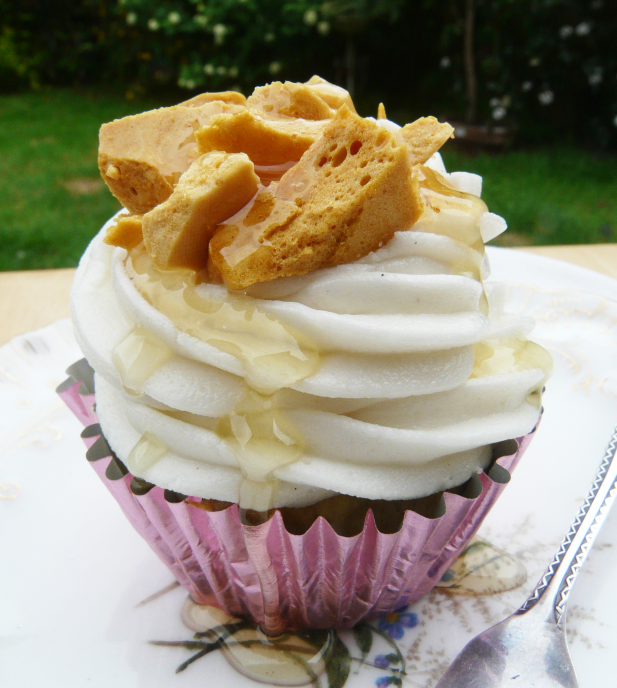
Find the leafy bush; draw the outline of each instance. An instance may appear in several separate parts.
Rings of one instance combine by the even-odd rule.
[[[20,87],[36,88],[41,84],[61,84],[98,81],[101,77],[106,78],[110,73],[105,54],[110,36],[106,31],[110,19],[107,4],[93,0],[83,0],[76,2],[69,0],[22,0],[15,2],[8,0],[0,0],[0,10],[3,20],[3,27],[0,36],[0,91],[15,90]]]
[[[443,90],[451,95],[455,111],[464,112],[468,103],[464,59],[464,37],[466,26],[466,11],[471,5],[475,18],[473,53],[477,82],[477,118],[486,122],[520,125],[527,141],[544,141],[562,137],[567,134],[580,142],[593,142],[604,146],[617,143],[617,54],[613,46],[617,21],[617,4],[611,0],[474,0],[447,4],[446,21],[439,34],[440,57],[438,74],[432,75],[433,87],[440,83]],[[444,7],[436,0],[425,0],[426,11],[433,13]]]
[[[46,84],[117,83],[132,97],[153,89],[216,90],[236,88],[249,92],[257,84],[274,79],[306,80],[314,73],[352,88],[363,112],[373,111],[380,99],[387,103],[389,114],[406,118],[428,113],[518,129],[522,142],[569,140],[608,147],[617,147],[617,54],[612,45],[617,27],[617,3],[612,0],[448,0],[330,0],[322,3],[305,0],[107,0],[57,0],[52,6],[45,0],[0,1],[5,22],[0,32],[0,91]]]

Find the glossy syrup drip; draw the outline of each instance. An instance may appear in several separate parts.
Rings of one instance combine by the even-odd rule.
[[[255,173],[259,176],[262,183],[267,186],[271,181],[277,181],[282,177],[284,173],[296,164],[296,161],[290,161],[290,162],[277,165],[255,165]]]
[[[283,227],[300,214],[302,206],[309,200],[315,188],[319,166],[318,153],[309,150],[302,157],[300,161],[289,167],[279,180],[266,187],[260,186],[257,194],[247,206],[225,222],[224,226],[233,228],[236,234],[231,244],[221,250],[221,255],[230,267],[234,267],[244,259],[264,246],[269,245],[268,237],[274,232]]]
[[[243,514],[247,511],[246,522],[252,524],[268,517],[277,487],[276,469],[301,459],[304,447],[303,439],[280,410],[276,408],[274,393],[314,373],[319,366],[320,360],[317,351],[277,320],[258,309],[250,297],[225,293],[221,300],[214,300],[199,290],[194,274],[187,271],[159,271],[144,251],[134,251],[127,268],[135,286],[145,299],[161,313],[167,316],[179,330],[191,335],[240,361],[243,367],[248,388],[236,403],[231,414],[222,418],[216,428],[217,433],[231,445],[243,472],[239,503]]]
[[[540,369],[545,373],[541,381],[530,390],[527,396],[527,402],[540,409],[541,401],[541,391],[552,369],[553,364],[551,355],[541,346],[528,340],[513,337],[506,340],[485,340],[474,345],[474,365],[470,378],[477,378],[501,374],[512,373],[525,370]]]
[[[451,188],[442,176],[428,167],[419,166],[421,192],[426,205],[426,209],[416,229],[446,236],[465,244],[479,253],[483,258],[485,250],[479,225],[479,218],[488,210],[486,205],[479,197]],[[540,408],[540,392],[552,368],[552,359],[545,349],[534,343],[523,339],[511,338],[507,340],[484,341],[474,345],[475,362],[471,377],[480,377],[502,373],[541,368],[546,373],[542,381],[531,390],[528,396],[528,402]],[[479,268],[470,272],[468,265],[458,272],[482,282]],[[483,313],[488,315],[488,302],[484,290],[480,302],[480,308]]]
[[[249,391],[236,403],[233,412],[219,422],[218,433],[227,440],[235,452],[245,477],[240,488],[241,521],[249,525],[256,525],[269,517],[277,485],[274,473],[277,469],[299,460],[304,453],[304,439],[279,409],[276,408],[274,397],[261,395],[253,390]]]
[[[528,340],[513,337],[505,340],[486,340],[474,345],[475,360],[471,377],[475,378],[533,369],[542,369],[547,376],[552,368],[552,358],[544,348],[537,344]]]
[[[136,325],[116,346],[112,353],[112,362],[118,373],[124,390],[130,397],[140,397],[143,393],[143,385],[151,376],[171,355],[170,349],[154,335],[144,328]]]
[[[303,440],[274,404],[274,393],[312,375],[319,366],[319,354],[310,344],[275,319],[258,309],[251,298],[245,295],[200,288],[195,274],[189,271],[162,271],[155,268],[145,250],[132,251],[127,269],[137,289],[148,302],[171,320],[178,329],[236,358],[241,362],[250,392],[239,400],[231,414],[219,422],[217,431],[233,448],[244,475],[239,501],[243,522],[254,525],[269,518],[277,484],[276,469],[298,460],[303,454]],[[280,181],[261,186],[252,201],[224,224],[238,230],[232,243],[220,251],[223,257],[232,267],[268,243],[269,232],[283,225],[298,214],[314,188],[316,161],[308,155],[294,166],[294,173],[284,175]],[[459,273],[481,281],[480,266],[485,249],[477,220],[487,211],[486,205],[477,197],[455,190],[439,175],[432,170],[421,166],[418,170],[421,190],[426,209],[415,229],[449,237],[470,247],[480,255],[477,265],[453,266]],[[488,302],[483,291],[479,307],[484,314],[488,314]]]
[[[199,290],[194,273],[187,271],[162,271],[155,268],[145,251],[131,254],[132,275],[133,283],[142,296],[161,313],[169,318],[178,329],[238,359],[242,365],[247,385],[263,394],[271,394],[313,374],[319,366],[319,356],[315,348],[273,317],[259,310],[250,297],[223,292],[217,300]]]
[[[478,253],[480,258],[476,266],[462,265],[452,267],[457,273],[482,282],[480,266],[485,253],[484,244],[479,225],[479,219],[488,210],[486,205],[479,197],[453,189],[443,177],[433,170],[424,166],[418,166],[420,191],[425,204],[425,210],[414,230],[448,237],[467,246]],[[488,315],[489,309],[487,297],[483,291],[480,301],[480,309],[483,314]]]
[[[153,466],[163,456],[167,453],[167,448],[156,435],[146,430],[142,435],[138,441],[131,450],[126,459],[126,464],[130,472],[136,476],[143,476],[147,470]]]
[[[234,230],[233,241],[219,251],[230,268],[234,268],[249,256],[270,244],[269,237],[293,220],[297,216],[314,191],[319,165],[316,155],[307,153],[278,181],[265,186],[260,186],[258,192],[249,204],[225,222],[223,226]],[[418,166],[418,175],[421,195],[425,204],[425,210],[414,230],[449,237],[471,248],[478,253],[480,259],[474,268],[468,265],[452,266],[459,273],[481,282],[480,267],[484,253],[484,244],[479,225],[479,219],[487,210],[487,206],[479,197],[459,191],[451,187],[443,177],[428,167]],[[484,295],[481,306],[484,313],[488,313],[488,304]]]
[[[455,189],[447,184],[446,180],[438,173],[425,166],[419,166],[419,181],[421,194],[425,204],[425,212],[420,221],[421,226],[418,231],[427,231],[434,234],[447,236],[475,250],[484,254],[484,246],[478,220],[488,209],[485,203],[478,197]]]
[[[299,214],[302,200],[296,201],[281,197],[279,183],[275,182],[266,187],[260,185],[258,192],[251,202],[235,215],[227,220],[223,226],[234,228],[236,235],[230,245],[221,249],[221,255],[229,266],[233,268],[244,259],[263,247],[270,245],[268,234],[278,228],[282,227]]]

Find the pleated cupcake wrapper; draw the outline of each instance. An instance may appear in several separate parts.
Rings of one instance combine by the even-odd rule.
[[[360,621],[414,602],[431,590],[468,543],[508,481],[510,473],[528,446],[533,433],[517,439],[518,449],[498,458],[491,469],[469,482],[476,488],[469,497],[445,491],[445,514],[431,519],[407,510],[401,529],[393,534],[380,533],[369,509],[362,532],[352,537],[339,536],[325,519],[320,516],[303,536],[288,533],[279,510],[264,524],[253,526],[241,524],[236,504],[217,512],[208,512],[194,505],[200,499],[180,496],[155,486],[143,495],[134,494],[130,487],[133,477],[112,453],[98,427],[91,384],[81,362],[67,371],[72,377],[57,389],[59,394],[86,428],[82,434],[92,466],[119,504],[128,519],[197,603],[218,606],[233,616],[247,618],[272,633],[295,627],[328,628],[350,628]]]

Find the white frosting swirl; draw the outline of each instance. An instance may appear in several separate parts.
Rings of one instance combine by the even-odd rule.
[[[502,313],[503,289],[486,285],[487,303],[480,274],[489,271],[480,248],[470,240],[458,241],[448,223],[462,222],[468,232],[469,218],[428,210],[414,227],[398,233],[387,245],[355,263],[256,285],[239,296],[216,284],[187,285],[186,275],[159,275],[139,265],[148,259],[102,243],[103,229],[82,257],[72,292],[73,321],[80,346],[96,372],[97,412],[109,443],[134,474],[163,487],[194,496],[242,503],[249,508],[306,505],[337,492],[376,499],[401,499],[422,496],[460,484],[490,461],[490,444],[528,433],[538,420],[540,388],[550,365],[550,356],[524,339],[532,323]],[[471,212],[476,237],[493,235],[506,223],[475,205]],[[449,177],[452,188],[479,190],[478,177],[459,173]],[[255,486],[267,486],[256,497]]]

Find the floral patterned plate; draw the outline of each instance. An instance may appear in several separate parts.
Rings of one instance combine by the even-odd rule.
[[[253,677],[263,670],[264,650],[251,654],[257,632],[213,609],[193,606],[146,544],[126,524],[124,517],[85,460],[79,425],[54,392],[67,366],[80,357],[68,321],[60,321],[44,329],[15,338],[0,349],[0,682],[7,686],[162,688],[254,688],[261,685],[239,673],[250,664]],[[504,249],[488,249],[495,274],[509,283],[509,309],[535,316],[538,325],[533,337],[554,353],[555,371],[546,391],[543,424],[510,483],[482,527],[479,536],[434,591],[412,606],[340,634],[322,632],[289,636],[283,649],[297,668],[294,674],[261,674],[266,682],[341,688],[367,688],[386,685],[431,688],[468,639],[515,610],[532,589],[561,540],[584,497],[617,419],[617,281],[564,263]],[[605,685],[612,666],[611,648],[617,645],[617,601],[613,591],[617,568],[617,514],[607,520],[570,599],[569,643],[581,686]]]

